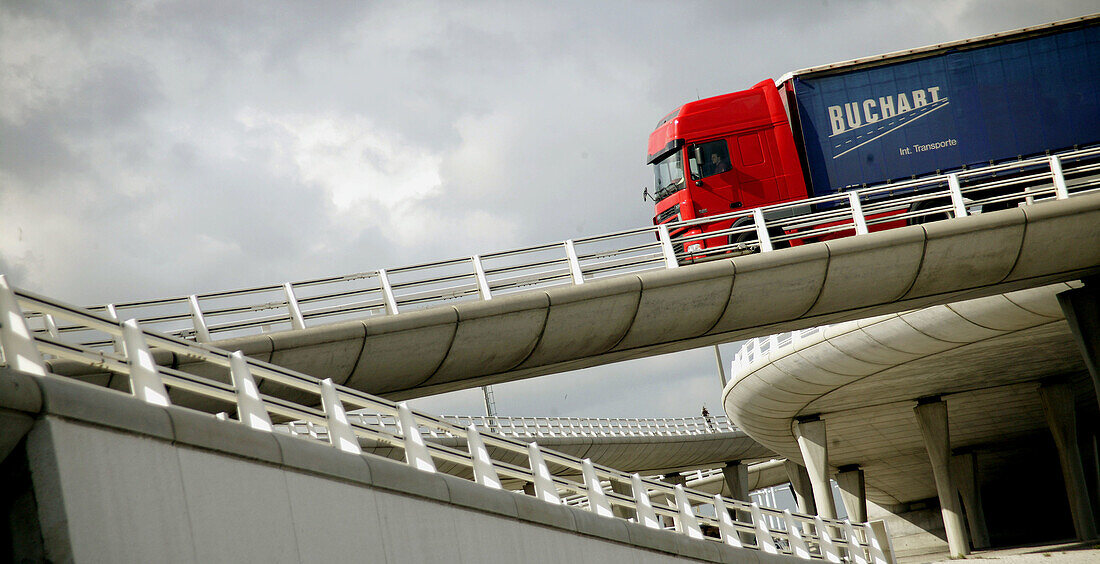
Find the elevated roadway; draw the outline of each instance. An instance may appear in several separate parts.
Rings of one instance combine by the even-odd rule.
[[[218,341],[217,347],[243,351],[251,357],[344,384],[349,387],[395,399],[410,398],[673,352],[812,326],[896,312],[1072,280],[1100,272],[1100,194],[1093,193],[1011,209],[671,269],[634,274],[424,310]],[[58,362],[52,370],[109,385],[110,376],[86,367]],[[216,374],[187,358],[160,351],[157,362],[200,374]],[[294,394],[263,382],[266,393]]]
[[[537,442],[540,446],[627,472],[636,472],[647,476],[675,474],[693,470],[721,469],[731,463],[746,465],[745,492],[785,483],[789,479],[781,463],[773,463],[774,453],[729,423],[728,418],[624,419],[471,417],[445,417],[447,421],[462,425],[477,424],[479,428],[491,430],[504,436]],[[688,486],[705,492],[736,496],[718,473],[714,479],[687,481]],[[364,451],[395,460],[404,460],[403,449],[363,439],[359,441]],[[281,430],[298,435],[310,435],[324,440],[328,431],[322,426],[294,423],[280,426]],[[350,414],[351,421],[397,431],[398,425],[392,417]],[[449,447],[464,448],[465,440],[461,437],[428,433],[426,440]],[[468,465],[439,464],[439,471],[470,479],[472,474]],[[493,459],[522,464],[521,456],[489,446],[489,452]],[[564,467],[550,467],[552,474],[564,476],[576,476],[576,470]],[[513,489],[520,489],[523,484],[513,484]]]
[[[866,500],[901,515],[943,496],[937,485],[938,460],[919,422],[923,406],[942,407],[945,429],[935,440],[948,444],[952,480],[965,500],[970,539],[976,548],[1040,540],[1046,535],[1066,534],[1070,512],[1059,466],[1060,432],[1078,433],[1087,445],[1096,440],[1095,426],[1100,417],[1094,386],[1056,296],[1081,284],[1059,284],[838,324],[775,346],[736,367],[723,396],[725,410],[737,425],[775,452],[832,476],[846,473],[863,478]],[[1027,500],[1036,522],[1021,530],[1008,509]],[[1092,445],[1084,451],[1085,468],[1097,466]],[[1060,406],[1050,390],[1063,390],[1069,402]],[[928,529],[944,536],[943,523],[934,518]],[[1087,485],[1068,496],[1072,507],[1075,496],[1089,497]],[[922,543],[945,544],[931,535]],[[1073,487],[1073,479],[1067,474],[1063,481]],[[903,542],[898,553],[907,553]]]

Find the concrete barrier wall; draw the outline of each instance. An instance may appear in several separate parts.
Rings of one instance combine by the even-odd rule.
[[[37,528],[46,559],[59,562],[212,562],[231,561],[312,562],[653,562],[789,562],[794,559],[734,548],[538,500],[521,494],[491,489],[451,476],[416,471],[405,464],[369,455],[351,455],[309,440],[257,431],[184,408],[151,406],[121,393],[57,377],[36,378],[0,368],[0,409],[19,411],[41,405],[30,432],[9,458],[25,457],[37,505],[38,527],[22,526],[22,534]]]

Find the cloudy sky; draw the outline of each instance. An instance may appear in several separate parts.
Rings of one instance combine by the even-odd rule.
[[[575,2],[89,2],[0,0],[0,270],[16,284],[78,305],[171,296],[348,273],[511,248],[647,225],[652,212],[639,193],[653,181],[643,162],[647,136],[659,118],[687,100],[738,90],[795,69],[1030,25],[1100,11],[1099,1],[880,1]],[[716,411],[720,388],[710,348],[495,387],[499,411],[507,415],[694,416],[704,402]],[[481,392],[471,391],[422,400],[419,406],[433,411],[478,412]]]

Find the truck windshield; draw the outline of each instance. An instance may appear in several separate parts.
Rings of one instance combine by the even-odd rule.
[[[677,150],[654,164],[655,182],[655,194],[658,201],[663,199],[684,187],[684,178],[681,151]]]

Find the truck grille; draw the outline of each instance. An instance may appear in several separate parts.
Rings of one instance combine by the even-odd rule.
[[[656,216],[655,220],[655,224],[660,224],[664,223],[674,217],[678,218],[680,210],[680,203],[667,209]]]

